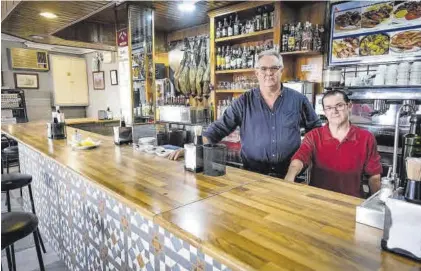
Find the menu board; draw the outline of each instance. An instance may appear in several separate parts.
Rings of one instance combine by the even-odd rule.
[[[390,1],[378,2],[370,1],[361,2],[352,1],[332,5],[331,18],[331,29],[329,55],[329,62],[330,66],[337,65],[375,63],[391,62],[402,60],[412,60],[421,59],[421,1]]]
[[[11,48],[10,51],[11,61],[11,65],[13,69],[23,69],[40,70],[47,71],[49,70],[48,59],[48,52],[46,51],[37,50],[21,48]]]

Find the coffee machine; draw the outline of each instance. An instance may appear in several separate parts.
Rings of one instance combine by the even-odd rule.
[[[406,158],[411,157],[421,157],[421,114],[413,114],[410,119],[410,126],[409,133],[403,136],[402,149],[402,158],[400,162],[400,168],[402,187],[406,188],[406,179],[407,177],[405,164]]]

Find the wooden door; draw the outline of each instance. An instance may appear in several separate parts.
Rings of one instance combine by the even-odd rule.
[[[88,99],[88,88],[87,75],[86,62],[84,58],[71,57],[56,55],[52,55],[51,58],[54,93],[54,104],[64,106],[85,106],[89,104]]]
[[[88,82],[87,77],[86,60],[83,58],[71,58],[71,69],[70,86],[72,94],[72,100],[73,104],[78,105],[89,105],[88,92]]]
[[[72,96],[70,86],[70,81],[69,62],[67,57],[63,56],[55,55],[51,55],[51,64],[53,80],[54,104],[55,105],[72,105]]]

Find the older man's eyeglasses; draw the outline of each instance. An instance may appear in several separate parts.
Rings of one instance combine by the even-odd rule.
[[[332,107],[328,106],[324,108],[324,111],[327,113],[333,112],[337,110],[337,111],[341,111],[345,110],[345,109],[347,105],[347,103],[340,103]]]
[[[280,68],[281,70],[282,66],[273,66],[269,67],[261,66],[263,67],[258,67],[259,71],[263,73],[266,73],[266,71],[270,71],[270,73],[276,73]]]

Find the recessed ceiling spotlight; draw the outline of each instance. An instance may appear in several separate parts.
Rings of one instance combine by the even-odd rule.
[[[41,40],[45,38],[44,37],[37,35],[31,35],[30,38],[37,39]]]
[[[49,12],[43,12],[41,13],[40,14],[40,15],[46,18],[51,19],[57,18],[57,15],[54,14]]]
[[[194,2],[182,2],[184,3],[179,3],[178,5],[178,9],[183,12],[185,11],[186,12],[191,12],[195,10],[195,6]]]

